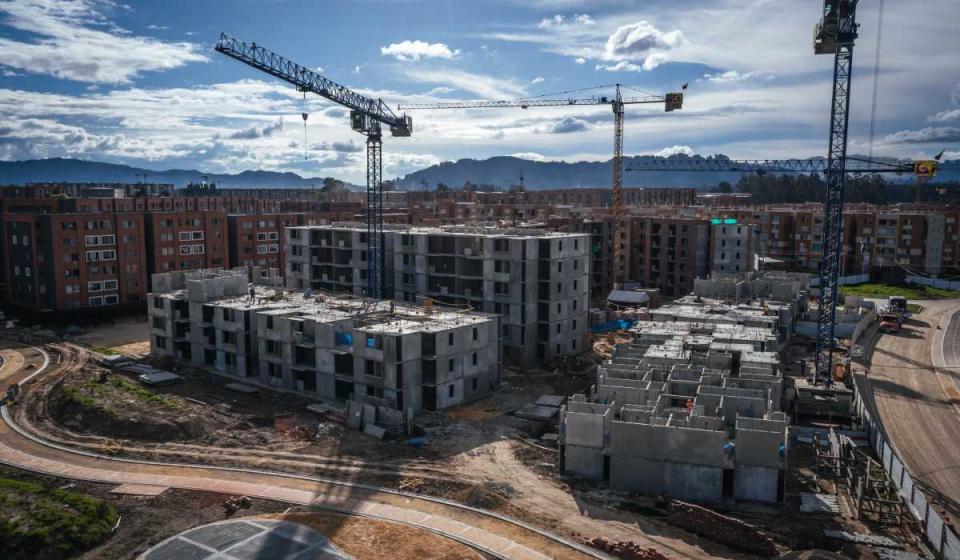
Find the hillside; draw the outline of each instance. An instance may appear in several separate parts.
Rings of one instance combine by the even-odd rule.
[[[133,183],[143,180],[143,174],[147,174],[147,182],[173,184],[180,188],[192,182],[201,182],[204,177],[222,187],[275,188],[303,188],[323,184],[320,177],[303,177],[292,172],[246,171],[236,174],[216,174],[195,170],[176,169],[157,171],[123,165],[74,159],[52,158],[52,159],[0,162],[0,184],[24,184],[30,182],[102,182]],[[445,162],[416,171],[396,180],[397,186],[404,189],[434,189],[439,182],[451,187],[460,187],[466,182],[505,189],[518,185],[522,176],[527,189],[609,187],[612,173],[612,161],[592,162],[535,161],[508,156],[500,156],[484,160],[464,159],[453,162]],[[743,174],[734,172],[666,171],[628,172],[624,172],[624,185],[632,187],[681,187],[712,188],[723,180],[735,184]],[[960,181],[960,167],[953,161],[951,169],[943,168],[934,181]],[[655,156],[624,157],[624,168],[665,160]],[[885,179],[912,183],[914,177],[885,174]],[[671,159],[704,160],[702,156],[673,155]],[[362,189],[362,186],[347,185],[352,189]],[[727,159],[722,154],[712,158]]]
[[[463,159],[453,162],[445,162],[417,171],[399,179],[398,185],[408,189],[435,188],[439,182],[451,187],[461,187],[466,181],[480,185],[491,185],[501,188],[508,188],[519,184],[521,176],[527,189],[600,187],[610,187],[612,172],[612,161],[575,163],[535,161],[506,156],[489,158],[485,160]],[[624,171],[623,185],[630,187],[681,187],[712,188],[723,180],[735,184],[744,174],[735,172],[671,171],[652,171],[634,172]],[[624,167],[626,171],[633,165],[648,165],[655,161],[664,162],[665,158],[653,156],[629,156],[624,158]],[[960,180],[960,166],[955,165],[950,169],[942,169],[935,181]],[[903,176],[887,173],[883,178],[893,181],[913,182],[913,176]],[[702,156],[673,155],[670,160],[705,160]],[[713,159],[730,159],[721,154]]]
[[[194,170],[183,170],[177,169],[157,171],[123,165],[91,161],[60,158],[8,162],[0,162],[0,184],[24,184],[30,182],[98,182],[135,183],[143,180],[143,174],[147,175],[146,181],[152,183],[169,183],[181,188],[192,182],[199,183],[205,174],[208,181],[223,187],[280,188],[296,188],[322,184],[322,178],[304,178],[294,173],[284,173],[269,171],[246,171],[236,174],[217,174]]]

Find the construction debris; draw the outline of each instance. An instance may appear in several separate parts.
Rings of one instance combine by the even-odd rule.
[[[236,513],[239,509],[249,509],[252,505],[252,500],[247,496],[240,496],[242,497],[233,498],[226,500],[223,504],[226,517],[230,517]]]
[[[662,554],[654,548],[643,548],[637,544],[631,541],[610,541],[603,537],[595,537],[591,539],[584,539],[583,542],[588,545],[601,551],[611,553],[617,557],[626,560],[669,560],[669,557]]]
[[[773,540],[753,526],[737,519],[719,514],[706,508],[683,502],[671,501],[668,510],[667,523],[735,549],[765,557],[777,556],[778,552]]]
[[[839,514],[840,511],[836,496],[827,494],[813,493],[800,493],[801,500],[800,511],[806,513],[824,513]]]
[[[827,538],[839,540],[852,543],[896,549],[903,549],[903,544],[887,537],[879,535],[852,532],[844,530],[836,530],[824,529],[823,533]]]

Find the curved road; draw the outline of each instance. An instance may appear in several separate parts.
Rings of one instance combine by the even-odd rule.
[[[356,514],[409,524],[452,538],[499,558],[526,560],[609,558],[600,552],[495,514],[423,497],[367,486],[305,476],[287,475],[247,470],[140,462],[112,458],[65,448],[43,441],[13,423],[4,405],[3,421],[0,425],[0,462],[34,472],[67,478],[115,484],[134,483],[257,497],[322,508],[350,514]],[[35,376],[43,370],[39,354],[27,359],[35,370],[31,374],[23,363],[8,359],[0,369],[0,394],[5,394],[7,386]]]
[[[960,520],[960,388],[960,301],[956,300],[920,302],[924,310],[910,318],[899,333],[879,334],[875,342],[867,370],[867,378],[875,406],[885,431],[899,455],[926,495],[939,505],[956,521]]]

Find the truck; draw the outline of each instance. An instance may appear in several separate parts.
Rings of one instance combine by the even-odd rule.
[[[887,307],[894,311],[898,312],[905,316],[907,315],[907,298],[904,296],[893,295],[888,297],[888,305]]]
[[[890,333],[898,332],[901,328],[905,317],[905,313],[900,311],[896,308],[889,306],[885,306],[880,313],[880,331]]]

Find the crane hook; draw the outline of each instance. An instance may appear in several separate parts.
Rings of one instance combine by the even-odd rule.
[[[308,114],[306,111],[306,92],[303,92],[303,111],[301,114],[303,120],[304,130],[304,161],[308,160],[307,149],[308,151],[307,142],[307,124]]]

